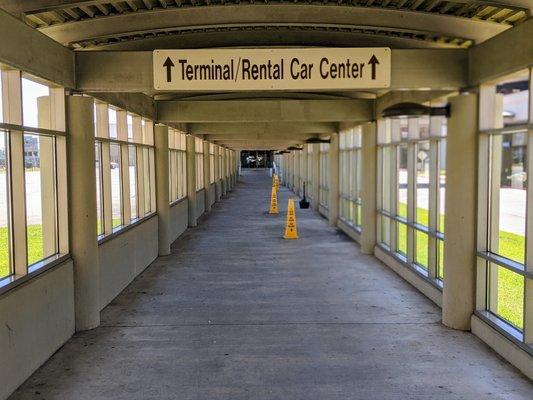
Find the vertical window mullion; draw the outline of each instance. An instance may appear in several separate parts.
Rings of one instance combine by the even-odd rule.
[[[429,152],[430,152],[429,185],[429,216],[428,225],[430,232],[436,232],[438,227],[439,209],[439,198],[438,200],[440,178],[439,173],[439,142],[436,140],[431,140]],[[438,241],[434,235],[429,235],[428,242],[429,242],[428,257],[428,277],[435,280],[438,276],[438,263],[437,259],[438,249]]]
[[[145,190],[146,178],[144,171],[144,154],[143,147],[139,147],[137,152],[137,176],[138,180],[137,189],[137,199],[138,213],[141,218],[148,213],[147,212],[144,195]]]
[[[398,215],[398,145],[391,145],[389,153],[390,161],[390,192],[390,213],[393,217]],[[397,251],[398,239],[397,231],[398,229],[398,222],[391,219],[389,226],[390,228],[390,247],[392,251]],[[384,184],[388,184],[385,181]]]
[[[10,239],[11,247],[11,258],[13,273],[20,276],[27,274],[27,249],[26,216],[25,178],[24,157],[24,133],[21,131],[11,131],[8,136],[9,156],[9,174],[8,192],[10,196],[10,221],[11,235]],[[2,79],[3,112],[4,122],[18,125],[22,125],[22,90],[21,71],[10,70],[8,71],[1,71]]]
[[[524,336],[524,342],[528,344],[533,344],[533,279],[530,277],[533,272],[533,178],[533,129],[529,129],[527,133],[527,177],[526,224],[526,257],[525,266],[526,270],[530,275],[525,277],[524,294],[524,324],[523,328]],[[528,114],[529,124],[533,124],[533,68],[529,68],[529,91]]]
[[[416,205],[416,144],[412,142],[408,143],[407,154],[408,158],[407,167],[408,172],[407,185],[408,185],[407,192],[407,219],[410,223],[415,221],[417,203]],[[408,226],[407,229],[407,260],[409,263],[413,263],[415,259],[415,230]]]

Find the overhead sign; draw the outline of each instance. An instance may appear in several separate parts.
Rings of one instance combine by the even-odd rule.
[[[263,90],[301,90],[306,91],[327,90],[377,89],[390,87],[391,65],[391,50],[387,48],[292,48],[288,49],[237,49],[181,50],[154,50],[153,56],[154,86],[156,90],[169,91],[240,91]]]

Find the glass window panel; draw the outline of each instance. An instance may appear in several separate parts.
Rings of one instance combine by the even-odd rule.
[[[437,277],[441,279],[444,279],[444,241],[442,240],[437,240],[438,251],[437,252]]]
[[[426,269],[428,268],[428,235],[424,232],[416,230],[415,237],[415,245],[416,243],[415,252],[415,262],[419,265]]]
[[[9,217],[8,174],[9,174],[7,162],[7,133],[3,131],[0,131],[0,279],[12,273],[10,266],[10,248]]]
[[[427,227],[429,224],[429,202],[430,162],[430,142],[428,141],[418,142],[416,146],[416,222]]]
[[[24,134],[24,143],[25,184],[26,202],[27,246],[27,256],[28,264],[33,264],[56,253],[57,245],[55,174],[54,137]]]
[[[391,208],[391,179],[391,155],[392,147],[383,147],[382,150],[382,209],[390,212]]]
[[[117,137],[117,115],[116,110],[115,110],[111,108],[108,109],[109,127],[109,137],[112,138],[116,139]]]
[[[138,218],[137,197],[137,150],[135,146],[129,146],[128,149],[129,171],[130,197],[131,220]]]
[[[521,329],[523,328],[524,302],[524,277],[508,269],[495,264],[489,263],[489,277],[488,281],[489,287],[489,309],[503,319],[509,322],[515,326]]]
[[[398,165],[397,171],[398,177],[398,192],[397,215],[402,217],[407,218],[407,205],[408,197],[407,199],[408,187],[408,148],[406,144],[398,145],[398,161],[397,159]]]
[[[397,222],[397,251],[402,254],[405,255],[407,254],[407,225],[403,224],[404,223]]]
[[[445,204],[446,182],[446,140],[440,140],[438,143],[438,178],[439,182],[438,189],[438,193],[439,217],[437,223],[438,224],[437,229],[441,232],[445,233]]]
[[[21,81],[22,89],[23,123],[24,126],[33,127],[39,127],[38,108],[38,98],[44,96],[49,96],[49,88],[46,86],[23,77]]]
[[[503,107],[504,125],[506,126],[527,123],[528,119],[529,87],[529,81],[526,79],[520,78],[522,79],[507,82],[497,87],[497,92],[503,96]]]
[[[1,70],[0,72],[0,123],[2,123],[4,121],[3,116],[3,94],[2,87]]]
[[[144,172],[143,170],[144,180],[144,200],[146,215],[151,211],[151,202],[150,175],[150,171],[149,148],[143,148],[143,166]]]
[[[128,113],[127,116],[127,130],[128,138],[129,140],[133,140],[133,119],[132,115]]]
[[[527,173],[527,151],[525,137],[525,133],[519,133],[508,135],[498,135],[492,137],[493,155],[492,177],[493,195],[491,209],[491,251],[518,262],[524,263],[525,257],[526,202]]]
[[[121,145],[114,143],[110,143],[110,156],[111,178],[112,211],[112,227],[114,228],[123,225],[122,216],[122,197],[121,174]]]
[[[390,218],[387,217],[382,215],[381,218],[381,242],[385,244],[390,247]]]
[[[103,207],[102,193],[102,184],[101,153],[101,143],[96,141],[95,146],[95,158],[96,180],[96,192],[97,214],[97,235],[102,235],[104,232]]]
[[[155,155],[154,150],[153,148],[149,148],[149,165],[150,173],[149,178],[150,186],[149,184],[150,192],[150,208],[149,212],[154,212],[156,211],[156,207],[155,184]]]

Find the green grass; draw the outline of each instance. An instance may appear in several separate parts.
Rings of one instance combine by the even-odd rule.
[[[28,238],[28,264],[32,264],[43,259],[43,250],[42,229],[42,225],[30,225],[27,230]],[[9,272],[8,241],[8,232],[7,227],[0,228],[0,277],[8,276]]]
[[[524,306],[523,302],[524,280],[522,276],[507,269],[502,267],[498,267],[498,277],[497,310],[491,310],[501,317],[519,328],[523,328],[523,310]],[[508,232],[500,231],[499,242],[499,254],[505,257],[524,264],[525,258],[525,237],[520,235]],[[415,247],[415,261],[421,266],[427,269],[428,261],[428,235],[422,232],[416,231],[415,238],[416,242]],[[407,226],[404,224],[398,224],[398,250],[406,255],[407,245]],[[438,252],[438,274],[439,278],[444,279],[444,245],[439,245]],[[428,226],[429,216],[428,210],[418,208],[417,211],[417,223]],[[406,213],[408,206],[404,203],[399,203],[399,209]],[[441,220],[441,226],[444,227],[444,216],[440,216]]]

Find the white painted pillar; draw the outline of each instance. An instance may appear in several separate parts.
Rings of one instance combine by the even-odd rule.
[[[330,136],[329,159],[329,175],[328,179],[329,183],[329,197],[328,214],[329,226],[337,226],[337,222],[339,214],[339,133],[335,133]]]
[[[158,218],[158,254],[161,256],[171,254],[170,245],[170,221],[169,188],[169,155],[168,126],[157,124],[154,130],[155,160],[156,178],[156,203]]]
[[[206,212],[211,210],[211,196],[210,185],[211,187],[210,180],[210,146],[209,142],[205,141],[203,143],[203,151],[204,151],[203,155],[204,177],[204,181],[205,191],[204,189],[205,197],[205,210]]]
[[[375,121],[362,126],[361,171],[361,179],[360,186],[362,226],[361,241],[360,245],[362,254],[373,254],[376,243],[376,222],[377,186],[377,125]]]
[[[308,144],[305,144],[302,151],[300,155],[300,166],[301,188],[301,196],[303,196],[303,187],[305,183],[306,191],[306,198],[308,195],[308,173],[307,169],[308,165]]]
[[[219,145],[215,145],[214,162],[215,187],[215,200],[216,202],[220,201],[221,195],[222,190],[221,189],[220,175],[221,175],[219,159],[220,149]]]
[[[312,186],[313,190],[312,197],[313,198],[312,205],[312,209],[316,211],[320,210],[319,209],[320,198],[320,144],[316,143],[312,144],[313,148],[312,159],[312,176],[313,182]]]
[[[294,175],[294,179],[293,190],[296,195],[300,195],[300,155],[301,151],[295,151],[293,152],[294,156],[293,163]]]
[[[445,216],[446,235],[444,261],[444,270],[445,282],[443,291],[442,320],[445,325],[454,329],[469,330],[471,317],[475,308],[476,227],[476,198],[478,135],[478,108],[477,95],[473,94],[455,96],[450,99],[451,111],[451,116],[448,120],[448,134],[447,138],[446,171]]]
[[[228,190],[227,186],[226,175],[226,150],[224,147],[220,147],[221,157],[221,176],[220,174],[221,184],[222,196],[226,195]]]
[[[196,199],[196,170],[195,137],[191,135],[187,135],[186,140],[186,149],[187,171],[187,188],[188,210],[188,227],[197,227],[197,220],[196,216],[197,212]]]
[[[76,331],[82,331],[92,329],[100,325],[99,274],[97,232],[96,178],[95,165],[94,119],[93,98],[78,96],[66,96],[66,110],[67,130],[69,137],[67,148],[68,152],[69,195],[70,201],[70,249],[74,264],[75,318]]]

